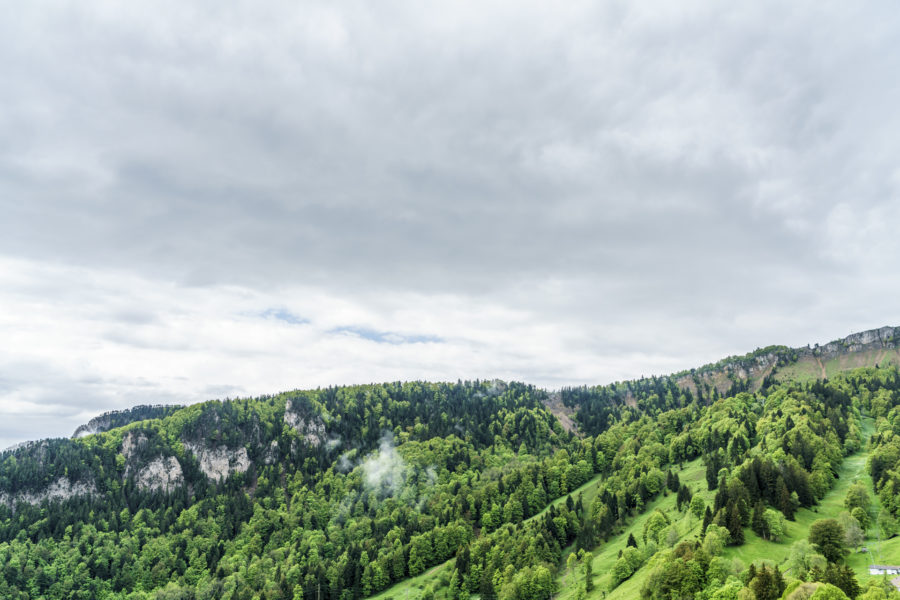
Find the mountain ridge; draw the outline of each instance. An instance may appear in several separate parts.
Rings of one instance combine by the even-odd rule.
[[[900,327],[885,326],[859,332],[825,343],[794,347],[775,345],[757,349],[746,354],[730,356],[713,363],[675,373],[668,376],[677,380],[680,386],[696,390],[697,386],[706,383],[723,393],[737,381],[747,382],[750,389],[758,389],[767,376],[777,376],[778,369],[792,367],[787,374],[793,375],[807,367],[816,366],[820,374],[827,378],[827,369],[823,361],[833,360],[852,355],[859,355],[882,351],[883,355],[877,354],[849,367],[872,366],[886,360],[900,366]]]
[[[121,427],[133,422],[164,417],[184,407],[183,405],[159,405],[137,405],[129,408],[107,411],[93,418],[86,423],[79,426],[71,436],[74,440],[87,435],[104,432],[117,427]]]
[[[680,386],[695,391],[697,385],[696,378],[714,382],[720,393],[725,392],[735,379],[752,381],[751,388],[757,389],[765,377],[771,374],[780,366],[786,366],[806,360],[811,361],[826,359],[879,349],[884,350],[900,350],[900,327],[885,326],[855,333],[826,343],[794,347],[773,345],[758,349],[743,355],[732,355],[715,362],[661,376],[675,379]],[[165,416],[184,407],[184,405],[137,405],[130,408],[108,411],[99,415],[76,429],[71,438],[98,433],[133,422]],[[565,429],[575,431],[575,426],[571,421],[572,413],[559,404],[558,396],[545,403],[550,411],[560,419]],[[900,366],[900,352],[886,357]],[[4,451],[36,442],[28,441],[11,446]],[[730,383],[725,384],[723,377]]]

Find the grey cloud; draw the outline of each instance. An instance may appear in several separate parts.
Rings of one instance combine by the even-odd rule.
[[[476,306],[502,305],[553,327],[576,352],[602,360],[651,353],[663,361],[710,359],[770,343],[800,344],[900,320],[887,298],[899,291],[884,275],[898,271],[896,156],[900,129],[897,39],[900,17],[886,2],[843,5],[757,3],[746,7],[660,3],[568,3],[564,6],[475,2],[427,8],[413,3],[278,3],[263,12],[254,4],[176,3],[148,8],[64,2],[24,7],[19,18],[0,23],[4,108],[0,116],[0,255],[95,269],[119,269],[182,289],[236,286],[275,291],[305,284],[376,306],[391,294],[460,295]],[[96,319],[120,321],[99,328],[123,342],[163,347],[166,341],[143,338],[138,328],[164,316],[154,307],[101,307]],[[35,279],[20,291],[90,304],[91,283]],[[566,366],[538,359],[531,366],[543,381],[566,381]],[[387,336],[379,323],[358,323],[358,335]],[[288,312],[263,315],[291,323],[309,318]]]
[[[209,20],[162,23],[141,32],[129,17],[80,15],[85,34],[51,22],[59,46],[84,45],[101,70],[89,71],[81,64],[35,65],[55,76],[38,83],[31,71],[15,73],[21,81],[67,91],[75,76],[60,73],[67,65],[86,78],[75,99],[56,103],[64,127],[53,136],[28,138],[38,154],[53,144],[86,148],[99,167],[70,156],[62,164],[87,178],[93,170],[109,173],[109,184],[76,186],[57,201],[52,186],[32,184],[26,191],[38,201],[16,214],[18,223],[46,222],[47,237],[30,245],[19,234],[6,237],[22,251],[61,257],[74,251],[82,259],[144,269],[192,283],[270,283],[309,277],[323,282],[337,271],[370,285],[489,290],[520,277],[581,270],[589,263],[614,276],[616,267],[658,270],[622,259],[692,238],[698,247],[685,263],[704,264],[710,255],[746,256],[746,246],[800,248],[808,238],[777,231],[762,239],[749,224],[762,219],[749,199],[773,166],[748,164],[753,156],[774,152],[789,160],[811,158],[809,143],[828,144],[840,105],[818,117],[808,107],[822,105],[839,82],[813,59],[827,43],[818,33],[803,46],[789,26],[765,35],[770,22],[761,11],[734,22],[715,13],[687,15],[586,14],[574,31],[553,28],[578,23],[574,16],[531,14],[517,20],[518,29],[499,38],[476,11],[444,30],[434,18],[397,6],[398,21],[389,31],[379,28],[386,18],[360,8],[333,16],[348,32],[345,47],[317,46],[308,29],[278,32],[269,40],[235,27],[236,16],[212,13]],[[216,35],[229,32],[243,52],[223,48]],[[716,231],[724,230],[733,248],[716,247]],[[47,121],[32,117],[27,124],[41,132]],[[8,44],[27,44],[21,33]],[[830,203],[817,198],[818,211]]]
[[[217,398],[219,399],[228,397],[233,398],[242,396],[244,391],[243,388],[237,386],[226,384],[219,384],[207,386],[203,389],[204,396],[208,398]]]
[[[20,361],[0,363],[0,368],[5,373],[0,388],[0,414],[5,415],[0,424],[0,449],[21,441],[50,437],[69,437],[76,427],[102,412],[140,404],[175,403],[176,396],[153,382],[143,381],[139,378],[121,379],[104,379],[96,377],[73,377],[48,365]]]
[[[124,309],[112,315],[113,319],[119,322],[134,325],[145,325],[154,323],[158,321],[157,315],[156,315],[151,311],[145,311],[138,309]]]
[[[121,327],[121,328],[110,330],[102,334],[101,338],[119,345],[142,349],[159,349],[178,352],[183,352],[191,350],[199,350],[198,345],[193,345],[187,342],[179,341],[155,339],[151,339],[134,332],[127,328]]]

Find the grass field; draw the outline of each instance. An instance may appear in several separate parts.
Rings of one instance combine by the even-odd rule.
[[[426,588],[430,585],[435,591],[435,598],[446,598],[447,587],[438,591],[439,581],[443,573],[449,581],[453,571],[455,559],[451,560],[430,569],[418,576],[404,580],[385,590],[371,597],[372,600],[416,600],[420,598]]]
[[[779,564],[784,570],[793,542],[808,538],[809,527],[818,519],[836,517],[844,510],[843,501],[850,486],[855,481],[861,481],[868,487],[873,501],[872,512],[873,522],[880,508],[866,469],[867,453],[863,451],[845,458],[834,486],[815,508],[798,510],[793,521],[787,521],[784,537],[777,543],[764,540],[745,527],[745,544],[727,548],[722,556],[731,559],[738,559],[746,565],[763,560]],[[610,572],[631,533],[640,541],[643,525],[650,513],[657,508],[667,513],[678,526],[683,540],[700,534],[700,523],[692,517],[683,515],[675,510],[675,496],[671,494],[651,502],[643,514],[637,517],[618,535],[596,549],[593,567],[595,591],[588,595],[588,599],[624,600],[639,597],[641,586],[655,565],[652,559],[627,580],[611,591],[607,591],[610,584]],[[867,532],[866,544],[870,553],[853,553],[847,557],[846,563],[853,568],[861,586],[874,576],[868,574],[868,564],[900,564],[900,537],[878,543],[878,532],[874,527]],[[699,460],[688,464],[679,474],[680,480],[711,505],[715,494],[706,490],[705,472]],[[577,585],[581,580],[580,576],[560,577],[560,590],[556,597],[561,600],[575,600]],[[874,425],[871,419],[865,418],[862,423],[866,440],[870,436]]]
[[[821,379],[823,368],[826,377],[833,378],[837,373],[860,367],[879,365],[895,364],[900,365],[900,349],[877,349],[863,352],[849,353],[825,360],[821,364],[813,357],[805,357],[792,364],[781,367],[776,371],[776,379],[780,381],[792,380],[805,383]]]
[[[821,378],[821,368],[813,358],[804,358],[795,363],[781,367],[777,370],[775,378],[779,381],[797,381],[802,383],[811,382]]]
[[[679,539],[689,539],[700,534],[702,522],[688,513],[678,513],[675,506],[675,493],[660,499],[660,508],[669,515],[672,520],[676,524],[681,535]],[[706,490],[705,468],[701,460],[697,460],[687,463],[679,475],[681,482],[689,487],[695,495],[700,495],[707,504],[711,504],[715,493]],[[644,581],[655,565],[653,558],[627,580],[623,582],[606,596],[610,600],[627,600],[640,597],[640,590]],[[636,539],[640,539],[646,516],[633,524],[631,530],[635,535]],[[620,540],[614,543],[613,556],[617,556],[619,549],[624,547],[628,537],[628,530]],[[598,588],[608,589],[611,583],[608,572],[604,572],[601,579],[598,583]],[[601,593],[591,597],[602,597]],[[609,568],[615,563],[614,559]]]
[[[817,519],[836,517],[844,510],[843,501],[847,491],[853,481],[865,475],[865,462],[867,455],[863,453],[858,453],[844,460],[837,480],[834,486],[820,502],[818,506],[808,509],[801,508],[795,515],[795,521],[786,521],[785,536],[777,543],[764,540],[748,529],[745,530],[745,545],[727,548],[723,555],[728,558],[739,558],[746,564],[763,557],[783,567],[790,553],[790,545],[801,539],[807,539],[809,528]]]

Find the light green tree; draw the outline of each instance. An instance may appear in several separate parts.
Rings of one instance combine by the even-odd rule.
[[[824,584],[817,589],[810,598],[810,600],[849,600],[848,596],[840,589],[830,584]]]
[[[810,571],[815,568],[823,571],[827,563],[825,557],[816,552],[815,548],[806,540],[799,540],[792,544],[787,564],[792,576],[802,580],[807,580]]]
[[[707,529],[703,542],[703,550],[710,556],[719,556],[730,541],[730,535],[727,529],[723,527],[714,524],[710,524]]]
[[[864,531],[868,529],[871,524],[871,520],[868,513],[863,509],[859,507],[854,507],[851,511],[851,515],[857,520],[860,526]]]
[[[704,512],[706,508],[706,504],[700,496],[699,494],[693,497],[690,504],[690,511],[693,516],[699,520],[703,518]]]
[[[763,517],[768,527],[769,536],[772,541],[778,541],[784,533],[786,524],[784,516],[781,512],[767,507],[763,514]]]

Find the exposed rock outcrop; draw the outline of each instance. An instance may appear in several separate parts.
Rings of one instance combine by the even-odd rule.
[[[143,463],[139,460],[140,450],[148,444],[148,438],[145,433],[138,431],[129,431],[123,438],[121,453],[126,459],[125,478],[133,477],[138,489],[153,491],[160,490],[168,494],[184,483],[184,477],[181,465],[174,456],[157,456],[148,462]]]
[[[267,465],[275,464],[278,459],[278,442],[275,440],[273,440],[266,449],[265,454],[263,459],[263,463]]]
[[[771,346],[746,355],[729,357],[718,362],[675,375],[677,382],[681,387],[696,391],[698,383],[717,388],[720,393],[726,392],[735,383],[741,381],[749,382],[751,391],[759,388],[765,378],[789,365],[809,363],[826,378],[825,362],[854,355],[862,356],[866,353],[885,353],[880,358],[869,357],[855,364],[848,360],[842,368],[851,368],[875,363],[881,358],[891,358],[900,346],[900,327],[889,326],[852,334],[844,338],[824,344],[795,348],[784,346]]]
[[[802,348],[797,350],[803,355],[812,355],[825,358],[831,358],[843,354],[868,350],[897,348],[900,344],[900,327],[892,327],[888,326],[877,329],[869,330],[852,334],[844,338],[830,342],[822,346],[817,345],[812,348]]]
[[[246,472],[250,465],[250,460],[246,448],[240,447],[232,450],[224,446],[209,446],[201,442],[192,442],[184,441],[185,448],[193,454],[199,463],[201,471],[210,479],[216,481],[223,480],[232,474]]]
[[[34,505],[39,504],[45,500],[67,500],[76,496],[83,496],[96,494],[97,490],[94,482],[73,481],[66,477],[60,477],[44,489],[30,492],[22,492],[15,494],[0,493],[0,503],[11,507],[17,502],[22,501]]]
[[[159,490],[168,493],[173,491],[184,483],[183,471],[179,462],[174,456],[158,457],[137,471],[135,478],[136,485],[141,489],[154,491]]]
[[[726,366],[726,370],[731,372],[738,377],[744,379],[755,376],[761,373],[768,371],[778,363],[778,356],[774,353],[765,353],[767,354],[756,355],[745,361],[732,363]]]
[[[559,392],[555,392],[548,395],[547,399],[543,401],[544,406],[558,419],[565,431],[579,435],[578,427],[573,418],[576,415],[574,409],[565,406],[562,400]]]
[[[121,453],[126,459],[128,461],[132,460],[139,449],[147,443],[147,437],[145,433],[134,431],[130,431],[123,436],[123,439]]]
[[[325,442],[327,436],[325,424],[319,415],[305,415],[293,405],[290,399],[285,406],[284,421],[295,430],[312,446],[317,447]]]

